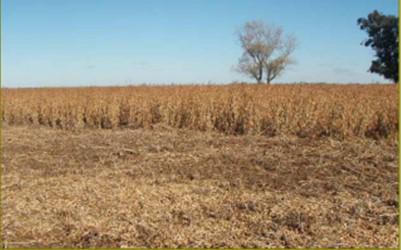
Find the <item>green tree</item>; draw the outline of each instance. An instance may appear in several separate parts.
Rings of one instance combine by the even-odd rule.
[[[398,46],[399,42],[398,27],[398,17],[391,15],[384,15],[376,10],[369,14],[367,18],[359,18],[357,22],[361,30],[365,30],[368,34],[369,38],[362,42],[362,45],[369,47],[370,46],[376,53],[376,57],[372,62],[369,71],[375,73],[382,75],[385,79],[390,79],[397,83],[399,79],[398,76]]]

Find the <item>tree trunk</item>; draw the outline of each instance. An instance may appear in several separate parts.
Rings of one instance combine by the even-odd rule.
[[[266,84],[270,84],[271,80],[272,80],[271,77],[271,71],[267,69],[267,74],[266,72],[267,75],[266,80]]]
[[[259,72],[257,80],[258,85],[259,84],[261,84],[263,79],[263,67],[261,66],[259,66]]]

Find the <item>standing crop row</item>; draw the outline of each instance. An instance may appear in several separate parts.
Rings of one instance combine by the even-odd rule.
[[[270,136],[282,134],[303,137],[313,137],[330,136],[342,138],[350,136],[367,137],[387,137],[398,133],[398,103],[397,86],[391,85],[320,85],[248,85],[204,86],[195,85],[185,86],[177,86],[81,88],[2,89],[2,119],[5,124],[16,125],[43,126],[64,129],[97,128],[103,129],[122,128],[149,128],[157,124],[162,124],[173,127],[205,131],[218,131],[229,134],[264,134]]]

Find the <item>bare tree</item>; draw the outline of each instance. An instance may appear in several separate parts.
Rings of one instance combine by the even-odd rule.
[[[237,68],[239,72],[249,76],[255,78],[258,83],[262,83],[265,74],[266,83],[269,83],[283,72],[287,65],[293,63],[293,61],[290,57],[291,53],[294,51],[296,44],[295,38],[291,36],[284,37],[282,28],[268,25],[260,21],[252,21],[246,23],[242,29],[238,33],[239,40],[244,51],[239,61]]]

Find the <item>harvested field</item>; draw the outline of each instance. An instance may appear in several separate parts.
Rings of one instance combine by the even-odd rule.
[[[392,137],[377,139],[358,137],[333,138],[329,136],[311,139],[289,134],[270,136],[249,133],[239,136],[210,131],[202,132],[158,124],[144,129],[77,129],[73,130],[53,129],[43,126],[3,126],[2,195],[4,241],[7,247],[290,247],[397,247],[399,238],[397,141]],[[382,109],[371,104],[362,103],[377,112]],[[11,113],[10,106],[5,106],[6,121]],[[21,112],[25,114],[28,106],[25,102]],[[299,104],[301,109],[307,107]]]

